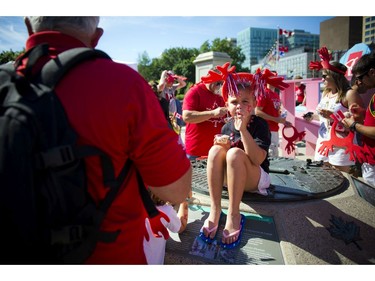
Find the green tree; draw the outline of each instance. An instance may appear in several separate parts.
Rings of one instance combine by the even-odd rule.
[[[201,54],[202,53],[211,51],[216,52],[224,52],[228,54],[232,60],[231,65],[237,66],[236,67],[236,71],[239,72],[250,72],[249,68],[244,68],[240,65],[244,62],[245,58],[245,55],[241,52],[241,48],[233,44],[231,40],[225,39],[216,38],[210,43],[209,41],[205,41],[201,46],[199,50]]]
[[[242,71],[249,72],[249,68],[242,68],[241,65],[245,60],[245,56],[239,47],[234,46],[232,42],[226,39],[215,38],[211,44],[208,40],[204,42],[199,49],[193,48],[189,48],[177,47],[164,50],[160,57],[151,59],[146,52],[138,56],[138,72],[148,81],[159,81],[162,70],[171,70],[175,73],[187,77],[187,86],[179,90],[177,94],[180,96],[184,95],[191,85],[195,83],[195,66],[193,62],[199,54],[212,51],[219,52],[226,52],[232,59],[232,65],[235,65],[238,72]]]
[[[141,75],[148,81],[154,80],[155,81],[159,81],[161,74],[163,70],[171,70],[178,75],[183,76],[187,78],[186,82],[188,83],[194,81],[195,81],[195,66],[193,62],[199,53],[197,48],[186,48],[178,47],[174,48],[166,49],[159,58],[150,59],[147,54],[143,53],[138,59],[138,70]],[[185,93],[187,86],[177,91],[180,95]]]
[[[160,75],[158,67],[156,67],[158,64],[157,59],[155,59],[155,58],[151,60],[147,52],[142,53],[144,54],[138,56],[138,72],[148,81],[156,81],[159,79]]]
[[[15,61],[18,56],[25,51],[24,49],[21,51],[16,52],[12,50],[6,51],[2,51],[0,54],[0,64],[2,64],[7,63],[11,61]]]

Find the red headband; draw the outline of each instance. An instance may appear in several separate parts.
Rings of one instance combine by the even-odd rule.
[[[266,84],[269,84],[278,89],[283,90],[289,87],[289,84],[283,82],[284,78],[280,76],[277,76],[277,72],[273,72],[266,68],[261,71],[259,67],[254,75],[254,79],[257,86],[256,89],[256,96],[263,95],[264,93],[264,89],[266,88]]]
[[[221,66],[216,66],[216,69],[220,72],[218,73],[212,70],[209,71],[207,76],[201,77],[201,81],[204,83],[212,83],[221,81],[223,82],[222,91],[222,96],[225,102],[226,100],[227,102],[228,96],[238,96],[237,82],[252,82],[253,78],[253,75],[249,73],[235,73],[235,66],[233,66],[228,69],[230,63],[228,62]]]
[[[255,91],[255,96],[257,97],[264,94],[264,89],[267,83],[271,85],[282,90],[288,87],[289,85],[283,82],[282,83],[283,77],[277,77],[276,73],[274,73],[265,68],[262,73],[259,68],[255,74],[247,73],[243,72],[237,73],[235,71],[235,66],[233,66],[228,69],[230,63],[228,62],[221,66],[216,66],[216,69],[220,72],[218,73],[209,69],[208,75],[201,78],[202,83],[212,83],[216,82],[221,81],[223,82],[222,91],[223,100],[227,102],[228,96],[237,96],[238,92],[237,83],[244,83],[248,82],[253,83]]]
[[[318,70],[318,71],[322,69],[326,69],[345,75],[346,71],[341,70],[337,68],[330,64],[330,62],[332,59],[332,55],[329,53],[327,48],[326,47],[322,47],[322,48],[318,50],[319,56],[321,58],[321,62],[317,61],[311,61],[309,65],[309,68]]]

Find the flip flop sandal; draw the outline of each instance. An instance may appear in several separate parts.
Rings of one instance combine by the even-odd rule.
[[[222,213],[221,213],[219,218],[218,225],[217,225],[212,228],[211,229],[206,226],[205,227],[204,224],[200,230],[199,236],[204,242],[209,244],[213,243],[216,239],[218,226],[219,226],[222,215]],[[215,235],[212,239],[210,236],[211,236],[211,233],[215,232],[216,231]],[[208,236],[205,236],[204,231],[202,230],[206,230],[208,232]],[[205,224],[207,220],[207,218],[204,223]]]
[[[223,231],[222,235],[223,235],[224,238],[227,238],[239,235],[238,236],[237,240],[233,242],[228,244],[221,242],[221,244],[222,248],[227,249],[232,249],[236,247],[240,244],[241,240],[241,238],[245,222],[245,217],[242,213],[241,216],[240,229],[232,233],[228,234],[227,234]]]

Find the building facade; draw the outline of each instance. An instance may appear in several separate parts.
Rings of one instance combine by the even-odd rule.
[[[301,47],[293,50],[289,52],[278,60],[271,63],[265,66],[261,63],[261,64],[252,65],[251,72],[253,73],[259,68],[265,67],[273,71],[277,72],[279,76],[282,76],[286,79],[292,79],[296,76],[301,76],[304,78],[308,78],[315,77],[319,74],[309,69],[308,64],[313,60],[317,60],[317,54],[310,48]]]
[[[293,32],[293,36],[286,38],[286,41],[290,50],[302,47],[306,48],[317,49],[319,46],[320,39],[319,38],[319,34],[312,34],[303,30],[301,30],[295,29]]]
[[[248,28],[238,33],[237,42],[246,56],[246,60],[243,65],[250,68],[251,72],[255,72],[256,69],[265,67],[278,72],[278,74],[284,76],[287,80],[299,75],[305,78],[312,78],[317,77],[320,73],[309,70],[309,65],[310,61],[320,60],[316,51],[324,45],[332,52],[332,60],[339,61],[342,56],[352,47],[358,43],[364,43],[368,45],[375,45],[375,16],[357,17],[338,17],[333,17],[320,23],[320,34],[312,34],[303,30],[294,29],[292,36],[286,37],[283,35],[279,36],[279,46],[288,47],[289,50],[281,56],[272,58],[271,54],[276,54],[278,29]],[[264,40],[265,44],[261,45],[257,40],[267,37],[268,40]],[[262,45],[262,50],[258,47]],[[266,44],[269,44],[267,49]]]
[[[375,44],[375,16],[364,16],[363,18],[362,37],[362,42],[369,45],[371,44]]]
[[[334,17],[320,23],[320,47],[325,46],[330,50],[334,50],[341,53],[349,49],[358,43],[362,42],[362,29],[363,17],[348,17],[341,16],[337,17]],[[334,59],[337,60],[337,58]]]
[[[241,48],[242,52],[245,56],[245,60],[242,65],[242,66],[250,69],[251,65],[256,64],[263,59],[263,58],[275,42],[277,38],[277,30],[275,29],[257,28],[253,27],[249,27],[244,30],[240,31],[237,35],[237,45]]]
[[[279,41],[279,46],[286,47],[290,50],[301,48],[317,49],[319,46],[319,34],[312,34],[303,30],[299,30],[297,29],[293,31],[293,35],[289,37],[283,36],[285,35],[278,36],[279,29],[271,29],[250,27],[237,33],[237,44],[241,49],[246,58],[242,65],[242,66],[251,69],[253,65],[256,65],[262,62],[266,56],[270,54],[277,45],[277,38]],[[287,55],[287,52],[283,53]]]

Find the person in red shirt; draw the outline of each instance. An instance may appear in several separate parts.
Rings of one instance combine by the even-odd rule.
[[[158,197],[173,204],[179,204],[185,200],[191,188],[191,166],[181,146],[177,143],[178,137],[168,126],[160,106],[154,106],[158,101],[150,86],[136,71],[124,64],[117,63],[108,59],[99,58],[86,61],[75,67],[60,81],[55,90],[64,107],[71,125],[78,135],[80,144],[95,146],[110,155],[117,174],[129,157],[149,188]],[[143,248],[143,240],[146,233],[145,220],[147,216],[139,191],[135,172],[131,172],[128,179],[110,207],[101,227],[103,231],[121,231],[114,243],[98,242],[93,253],[85,263],[91,264],[147,264]],[[26,17],[25,21],[29,34],[26,44],[26,51],[42,43],[48,43],[50,52],[45,61],[66,50],[79,47],[95,48],[104,30],[98,27],[100,17],[63,17]],[[107,193],[107,188],[103,185],[100,161],[95,157],[90,157],[86,162],[89,192],[98,204]],[[170,173],[170,167],[174,167],[173,173]]]
[[[186,153],[189,159],[193,160],[199,157],[208,155],[208,152],[212,145],[215,135],[221,133],[221,129],[224,124],[224,118],[227,114],[227,110],[220,90],[223,82],[208,83],[204,83],[201,81],[191,87],[185,95],[183,105],[183,119],[186,124],[185,137],[185,145]]]
[[[284,126],[289,126],[292,124],[286,120],[286,116],[281,116],[281,108],[282,106],[279,94],[274,91],[275,87],[268,84],[265,90],[265,94],[259,97],[257,103],[255,110],[255,114],[260,117],[261,117],[267,121],[269,128],[271,132],[271,144],[269,150],[269,156],[274,157],[279,157],[279,150],[278,152],[279,145],[279,123],[286,125]]]
[[[362,172],[362,176],[365,182],[375,187],[375,92],[373,95],[364,114],[364,122],[358,121],[363,119],[363,115],[358,118],[358,115],[362,115],[364,111],[358,104],[353,104],[348,108],[351,115],[343,119],[342,122],[345,127],[361,135],[362,137],[363,148],[365,159],[361,161],[362,165],[361,168]],[[358,87],[362,87],[366,90],[375,89],[375,53],[366,54],[361,57],[352,68],[352,72],[356,83]]]
[[[295,86],[294,90],[295,92],[295,96],[296,106],[301,105],[299,104],[305,105],[305,93],[306,85],[303,83],[299,82],[295,82]],[[294,77],[294,81],[295,80],[303,79],[303,77],[298,75]]]
[[[298,86],[297,84],[295,88],[296,100],[296,106],[301,105],[299,104],[305,105],[305,88],[306,88],[305,84],[301,83]]]

